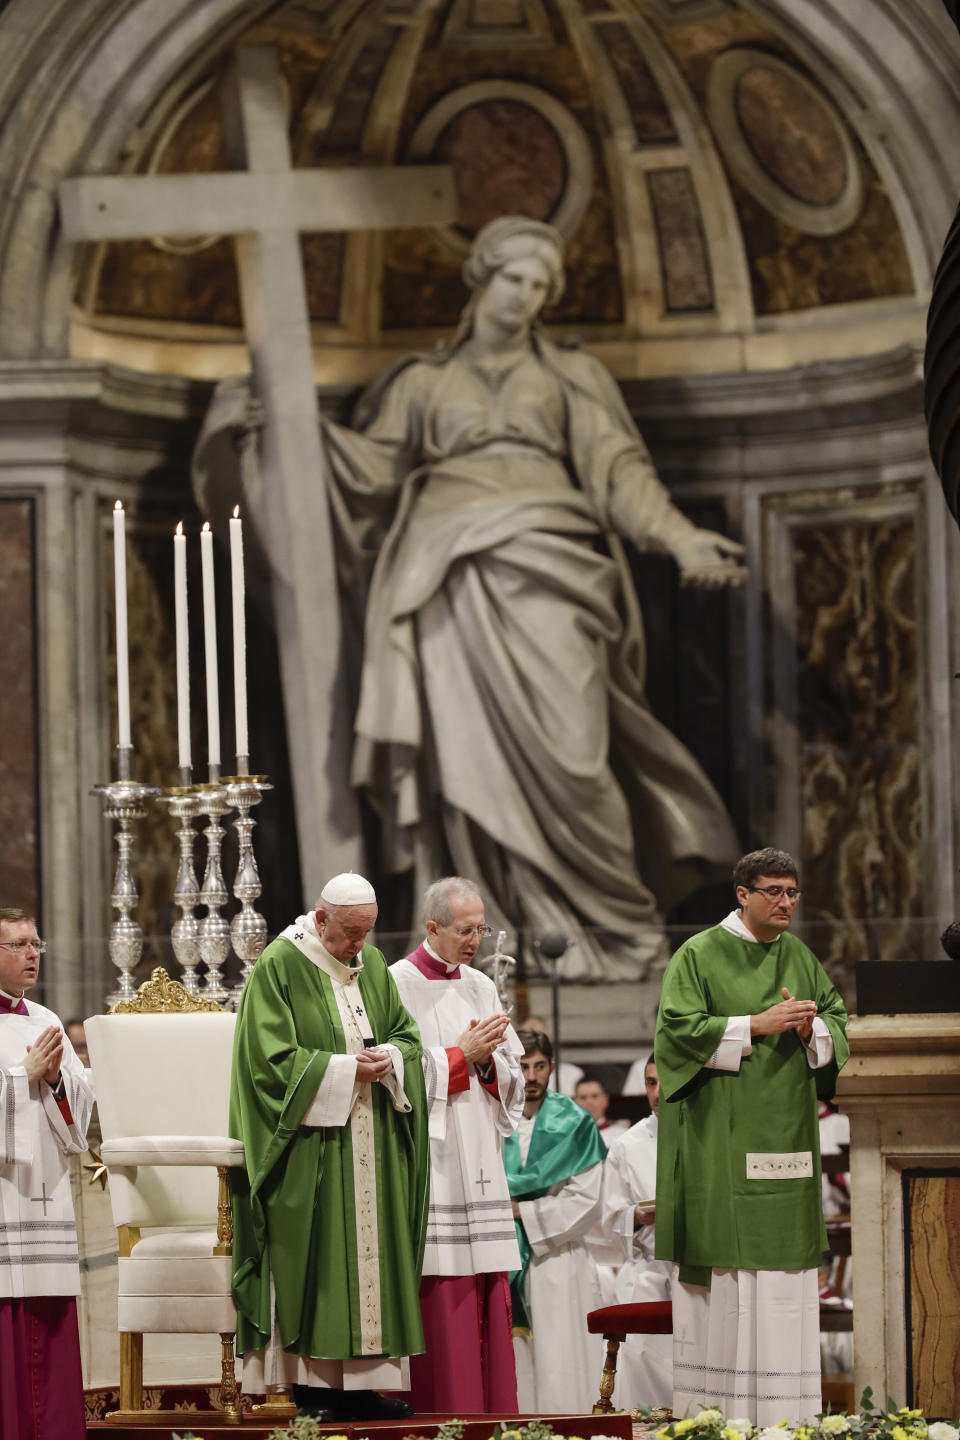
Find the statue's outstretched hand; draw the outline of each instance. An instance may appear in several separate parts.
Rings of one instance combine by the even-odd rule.
[[[746,577],[746,571],[740,560],[744,553],[744,547],[738,542],[711,530],[698,528],[684,537],[674,552],[680,571],[681,585],[714,588],[725,586],[740,586]]]

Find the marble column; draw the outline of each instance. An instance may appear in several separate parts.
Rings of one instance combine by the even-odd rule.
[[[113,689],[111,616],[109,514],[115,499],[122,499],[141,533],[172,534],[176,513],[190,505],[187,462],[206,391],[183,379],[138,374],[88,360],[0,362],[0,503],[4,504],[3,621],[15,670],[19,708],[0,707],[0,734],[6,759],[4,825],[8,850],[19,857],[17,867],[6,866],[5,903],[35,907],[49,949],[36,996],[66,1018],[99,1010],[113,975],[106,948],[113,855],[110,833],[89,787],[114,775],[116,714]],[[151,666],[137,665],[133,701],[158,718],[135,763],[165,770],[164,784],[174,779],[176,758],[158,754],[159,737],[176,731],[163,715],[166,660],[152,640]],[[131,548],[131,583],[150,593],[157,611],[166,602]],[[159,627],[142,624],[141,632],[159,635]]]
[[[882,1405],[888,1394],[898,1402],[921,1406],[928,1416],[955,1415],[960,1407],[960,1267],[956,1239],[960,1218],[960,1014],[916,1014],[863,1016],[850,1021],[851,1059],[840,1076],[837,1099],[851,1122],[851,1189],[855,1378],[857,1397],[868,1384]]]

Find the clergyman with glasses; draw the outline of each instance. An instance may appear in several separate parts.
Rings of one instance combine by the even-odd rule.
[[[420,1296],[426,1351],[411,1358],[411,1401],[415,1412],[516,1414],[517,1397],[508,1273],[519,1268],[520,1259],[503,1159],[504,1139],[515,1131],[524,1107],[524,1082],[520,1062],[523,1048],[502,1008],[494,982],[472,966],[482,941],[489,933],[482,898],[474,882],[454,875],[434,882],[425,893],[423,910],[426,938],[416,950],[390,968],[402,1001],[419,1025],[422,1040],[429,1116],[431,1179],[429,1214]]]
[[[86,1426],[77,1308],[81,1288],[77,1234],[67,1156],[87,1150],[86,1132],[94,1099],[86,1072],[53,1012],[25,995],[37,983],[44,947],[33,918],[20,908],[0,907],[0,1220],[0,1434],[4,1440],[23,1440],[35,1436],[56,1436],[60,1440],[85,1440]]]
[[[660,1088],[655,1257],[673,1261],[673,1414],[680,1417],[718,1403],[727,1415],[745,1416],[760,1426],[806,1421],[821,1411],[817,1266],[825,1249],[817,1111],[817,1088],[831,1087],[848,1054],[844,1003],[811,950],[789,930],[800,894],[797,865],[787,852],[767,847],[741,857],[732,873],[738,906],[720,924],[690,939],[674,954],[665,973],[654,1041]]]

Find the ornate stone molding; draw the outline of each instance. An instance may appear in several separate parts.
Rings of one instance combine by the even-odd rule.
[[[564,184],[555,208],[548,214],[540,216],[567,237],[577,229],[590,201],[594,182],[593,165],[589,141],[571,111],[547,92],[533,85],[505,80],[484,80],[464,86],[449,92],[426,113],[412,136],[409,147],[410,159],[422,161],[438,157],[436,146],[449,126],[468,111],[505,102],[531,110],[546,123],[562,151],[565,164]],[[463,256],[468,252],[471,238],[454,227],[448,227],[441,232],[447,244]]]
[[[826,94],[793,66],[762,50],[743,48],[724,51],[712,66],[708,84],[708,110],[720,145],[732,170],[764,207],[803,233],[822,236],[837,234],[852,224],[862,207],[864,192],[863,178],[850,130]],[[752,112],[758,100],[763,123]]]

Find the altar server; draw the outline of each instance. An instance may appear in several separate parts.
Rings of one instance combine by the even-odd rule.
[[[671,959],[664,978],[654,1047],[662,1094],[659,1112],[656,1255],[679,1266],[674,1292],[674,1414],[679,1418],[707,1403],[765,1426],[811,1420],[821,1409],[817,1266],[827,1243],[821,1205],[821,1171],[817,1121],[817,1071],[824,1070],[828,1090],[848,1055],[843,1001],[812,952],[788,931],[800,892],[793,858],[769,847],[742,857],[733,871],[738,908],[713,928],[689,940]]]
[[[604,1172],[601,1228],[611,1237],[618,1237],[622,1262],[617,1269],[612,1303],[626,1304],[671,1300],[671,1263],[654,1259],[654,1236],[659,1096],[659,1080],[652,1055],[645,1063],[644,1082],[652,1112],[610,1145]],[[671,1407],[672,1395],[672,1340],[669,1335],[628,1335],[620,1348],[614,1400],[618,1408]]]
[[[378,916],[374,888],[360,875],[343,874],[326,883],[316,910],[301,917],[262,953],[245,988],[237,1017],[230,1118],[231,1134],[245,1141],[246,1170],[234,1173],[234,1292],[238,1309],[237,1348],[244,1357],[244,1391],[257,1394],[292,1383],[298,1409],[325,1422],[404,1418],[410,1405],[376,1392],[409,1388],[408,1356],[424,1349],[418,1299],[428,1194],[427,1122],[419,1033],[400,999],[381,952],[365,941]]]
[[[429,886],[424,899],[425,941],[413,952],[390,968],[403,1002],[421,1028],[430,1120],[431,1192],[421,1295],[426,1351],[411,1362],[411,1399],[416,1412],[513,1414],[517,1408],[508,1272],[518,1269],[520,1261],[503,1158],[504,1139],[515,1131],[524,1104],[524,1084],[519,1058],[523,1049],[503,1010],[493,981],[472,967],[482,939],[490,933],[478,887],[462,877],[446,877]]]
[[[602,1173],[606,1150],[593,1118],[571,1099],[547,1088],[553,1065],[551,1041],[544,1034],[523,1029],[518,1033],[525,1050],[521,1061],[525,1082],[524,1112],[517,1131],[505,1146],[505,1159],[522,1260],[521,1269],[511,1279],[520,1412],[588,1413],[592,1407],[602,1363],[602,1339],[587,1333],[586,1315],[602,1303],[596,1262],[588,1241],[599,1220]]]
[[[94,1092],[56,1014],[24,995],[38,980],[40,958],[45,950],[33,918],[17,907],[0,909],[0,1435],[5,1440],[84,1440],[86,1429],[76,1298],[81,1291],[76,1228],[67,1156],[84,1151]]]

